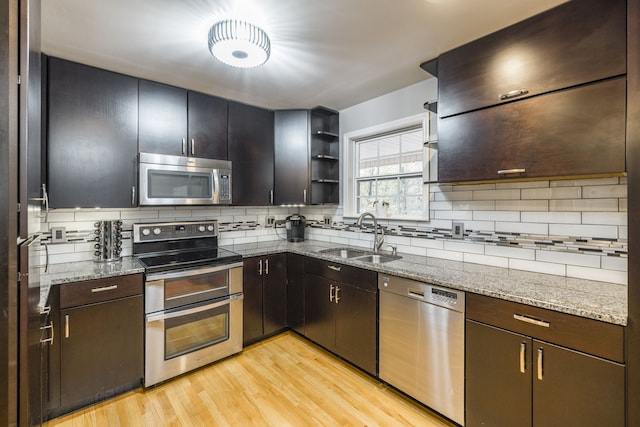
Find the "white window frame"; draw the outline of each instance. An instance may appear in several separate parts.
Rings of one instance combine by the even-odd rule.
[[[356,143],[360,140],[391,132],[400,131],[407,128],[421,126],[423,134],[423,142],[427,143],[429,132],[429,113],[422,113],[417,115],[393,121],[363,129],[350,132],[343,135],[342,159],[344,159],[343,164],[343,175],[345,178],[342,183],[343,205],[343,217],[348,218],[355,218],[359,216],[356,210],[356,172],[357,168],[356,161]],[[429,221],[429,184],[423,184],[423,215],[419,217],[396,216],[392,216],[385,218],[390,220]],[[428,148],[425,145],[425,150],[423,156],[423,179],[430,176],[429,171],[429,156],[427,152]]]

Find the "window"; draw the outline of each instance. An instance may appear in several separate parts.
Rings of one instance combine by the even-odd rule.
[[[346,172],[350,181],[345,190],[345,216],[356,216],[367,211],[376,212],[376,204],[388,204],[387,217],[397,219],[428,220],[428,190],[423,182],[423,173],[425,169],[425,122],[424,115],[411,119],[345,135],[348,152],[346,157],[350,159],[349,164],[352,170]]]

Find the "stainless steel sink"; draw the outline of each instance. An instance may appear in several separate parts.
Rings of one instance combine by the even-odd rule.
[[[348,248],[333,248],[329,249],[321,250],[318,252],[325,254],[337,256],[343,258],[353,258],[360,257],[366,255],[373,254],[373,252],[365,250],[356,249]]]
[[[375,264],[379,264],[401,259],[401,256],[388,255],[374,254],[367,255],[354,258],[359,261],[369,262]]]

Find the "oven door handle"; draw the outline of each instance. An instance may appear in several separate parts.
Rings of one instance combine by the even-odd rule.
[[[244,298],[243,294],[233,294],[221,301],[206,305],[193,308],[192,309],[184,310],[173,311],[169,313],[162,313],[155,315],[148,315],[145,322],[150,323],[158,321],[163,321],[168,319],[190,315],[220,307],[227,305],[236,300],[241,300]]]
[[[189,277],[206,274],[222,271],[238,267],[243,267],[243,262],[237,262],[230,264],[226,264],[213,267],[200,268],[191,270],[184,270],[174,271],[163,273],[152,273],[147,276],[147,281],[165,280],[169,279]]]

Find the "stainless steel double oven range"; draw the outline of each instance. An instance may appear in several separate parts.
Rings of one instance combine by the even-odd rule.
[[[218,223],[214,220],[164,223],[142,223],[133,225],[133,254],[145,267],[145,369],[144,386],[148,387],[233,354],[242,351],[243,317],[242,256],[218,247]]]

